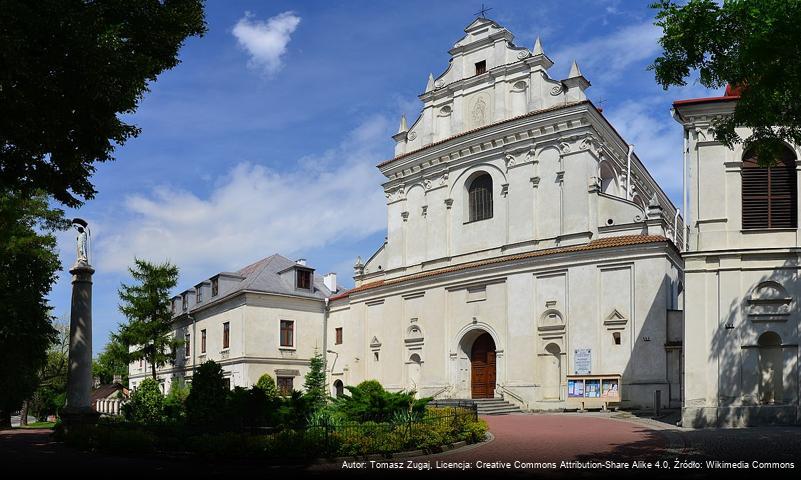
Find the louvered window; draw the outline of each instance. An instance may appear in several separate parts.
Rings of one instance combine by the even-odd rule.
[[[742,168],[742,219],[743,229],[793,228],[797,228],[797,186],[795,164],[795,156],[790,149],[785,149],[780,159],[774,164],[768,167],[759,165],[757,158],[752,151],[748,151],[744,156]]]
[[[493,214],[492,181],[490,175],[485,173],[475,178],[470,184],[468,189],[469,205],[469,221],[472,222],[491,218]]]

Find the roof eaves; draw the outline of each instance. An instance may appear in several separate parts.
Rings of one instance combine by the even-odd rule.
[[[363,285],[337,295],[330,297],[330,301],[337,300],[348,297],[352,294],[386,285],[393,285],[409,281],[480,267],[487,265],[499,264],[523,259],[540,257],[565,253],[589,251],[607,248],[663,242],[670,244],[665,237],[654,235],[631,235],[625,236],[602,238],[586,244],[564,247],[558,247],[519,254],[508,255],[485,260],[476,261],[409,275],[388,280],[381,280]]]

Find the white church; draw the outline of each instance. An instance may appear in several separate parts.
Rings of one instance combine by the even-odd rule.
[[[673,115],[684,127],[685,211],[688,224],[644,166],[635,151],[584,93],[591,85],[574,62],[566,79],[550,77],[551,62],[538,39],[532,50],[514,45],[512,33],[491,19],[477,18],[450,50],[447,68],[438,76],[430,75],[421,99],[423,110],[413,123],[401,118],[393,157],[379,164],[387,201],[387,239],[370,255],[356,261],[353,290],[341,289],[334,273],[319,277],[311,266],[275,255],[235,272],[219,273],[174,298],[175,331],[187,343],[177,362],[158,370],[166,389],[177,377],[190,381],[195,367],[209,358],[221,363],[231,386],[251,386],[264,372],[273,375],[282,390],[300,389],[313,352],[325,352],[331,395],[343,394],[344,386],[375,378],[391,390],[410,390],[439,399],[496,399],[525,411],[607,407],[636,408],[682,408],[684,426],[799,423],[798,298],[798,148],[788,145],[783,164],[761,168],[749,152],[730,150],[714,141],[710,129],[713,119],[731,112],[739,97],[731,90],[724,97],[676,101]],[[131,365],[131,386],[148,376],[147,365]],[[682,142],[677,139],[676,168],[682,168]]]

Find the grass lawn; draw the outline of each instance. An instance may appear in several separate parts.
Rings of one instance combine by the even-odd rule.
[[[17,428],[28,429],[34,429],[47,428],[51,429],[55,426],[55,422],[34,422],[27,425],[19,427]]]

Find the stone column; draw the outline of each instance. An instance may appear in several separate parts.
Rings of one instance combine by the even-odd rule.
[[[93,423],[100,415],[91,407],[91,392],[93,383],[92,374],[92,277],[94,270],[86,261],[80,260],[69,270],[72,275],[72,295],[70,329],[68,375],[66,398],[66,405],[62,412],[62,419],[66,425],[71,425]]]

